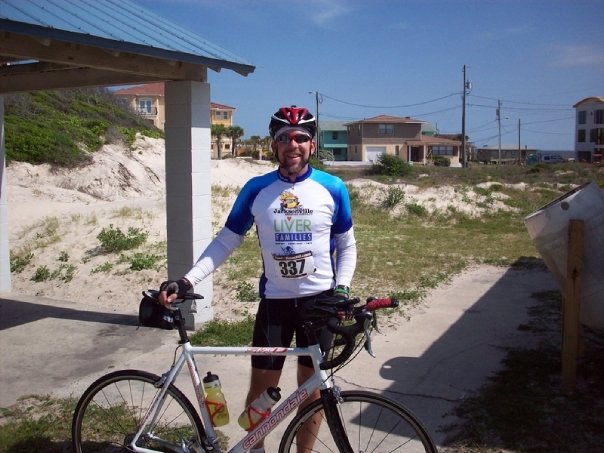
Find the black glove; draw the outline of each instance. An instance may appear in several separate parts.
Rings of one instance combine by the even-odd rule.
[[[160,285],[160,291],[166,291],[167,295],[177,294],[177,298],[183,298],[185,295],[192,287],[191,283],[185,278],[182,278],[176,281],[171,280],[165,281]]]
[[[333,293],[335,297],[337,297],[343,299],[349,299],[349,295],[350,289],[348,286],[342,285],[337,285],[335,288]]]

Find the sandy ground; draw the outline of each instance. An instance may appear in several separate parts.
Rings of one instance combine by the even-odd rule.
[[[149,234],[143,252],[153,254],[164,254],[166,238],[164,148],[163,139],[138,138],[132,151],[117,145],[107,145],[94,154],[94,164],[78,170],[53,169],[47,165],[34,166],[23,163],[13,163],[7,169],[10,246],[12,255],[24,257],[31,253],[33,257],[21,272],[12,274],[13,293],[98,304],[106,311],[137,312],[141,289],[157,287],[165,278],[165,269],[134,271],[128,269],[128,263],[119,263],[119,257],[100,253],[98,235],[105,228],[120,228],[125,234],[131,226]],[[214,231],[222,226],[239,188],[251,177],[275,169],[274,165],[238,159],[212,161],[212,183],[216,190],[213,199]],[[461,194],[451,187],[421,190],[415,186],[403,184],[397,187],[405,193],[405,203],[416,203],[431,211],[446,211],[454,209],[472,215],[481,215],[485,210],[506,209],[501,200],[484,198],[470,190]],[[228,300],[234,300],[234,289],[218,269],[215,275],[215,300],[222,301],[214,307],[215,316],[221,320],[239,315]],[[366,201],[382,204],[392,187],[360,178],[350,183]],[[53,277],[43,281],[32,280],[37,270],[45,266]],[[396,216],[401,208],[396,206],[391,212]],[[112,269],[101,271],[110,265]]]

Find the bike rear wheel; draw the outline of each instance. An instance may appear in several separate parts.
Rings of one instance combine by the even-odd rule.
[[[154,385],[161,378],[151,373],[135,370],[120,370],[106,375],[97,380],[84,392],[75,409],[72,425],[72,443],[74,451],[78,453],[131,451],[128,447],[141,425],[142,419],[162,389]],[[199,447],[206,434],[201,421],[191,403],[179,389],[170,384],[161,406],[152,423],[137,442],[137,446],[164,452],[173,451],[185,447],[193,451],[204,451]]]
[[[429,433],[413,413],[397,402],[377,394],[364,391],[342,391],[336,409],[343,430],[339,434],[337,429],[332,432],[326,419],[322,400],[316,400],[295,417],[286,429],[279,447],[279,453],[302,451],[351,453],[380,452],[414,453],[418,452],[437,453],[437,449],[430,437]],[[313,447],[298,445],[298,437],[312,437]],[[333,425],[340,424],[333,420]]]

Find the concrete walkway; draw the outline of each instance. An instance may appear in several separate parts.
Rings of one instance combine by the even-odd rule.
[[[527,307],[534,303],[531,293],[558,289],[550,273],[540,269],[518,271],[482,265],[467,271],[431,294],[420,308],[414,310],[409,321],[401,320],[395,329],[373,336],[375,359],[363,352],[350,364],[338,373],[339,385],[345,389],[354,388],[372,389],[400,401],[418,415],[441,446],[448,436],[443,427],[455,425],[454,407],[464,399],[475,394],[488,377],[498,370],[507,346],[522,344],[532,340],[529,333],[517,329],[527,318]],[[0,407],[11,406],[20,397],[31,394],[47,394],[78,397],[97,377],[117,369],[136,368],[160,374],[167,369],[173,358],[177,335],[173,332],[137,327],[137,314],[104,313],[87,304],[4,294],[0,301],[0,343],[2,350],[0,369]],[[246,395],[249,376],[249,357],[212,357],[198,364],[201,372],[210,370],[220,376],[231,413],[231,423],[221,430],[232,439],[240,438],[243,433],[236,421]],[[295,362],[288,360],[281,384],[285,396],[295,388]],[[194,395],[187,380],[182,379],[176,384],[194,401]],[[270,451],[280,435],[276,432],[269,436]]]

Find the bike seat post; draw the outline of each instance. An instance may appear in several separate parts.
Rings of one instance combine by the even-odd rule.
[[[173,313],[174,321],[175,325],[177,326],[180,338],[179,343],[180,344],[188,343],[189,341],[188,334],[185,327],[185,322],[181,312],[180,308],[176,308]]]

